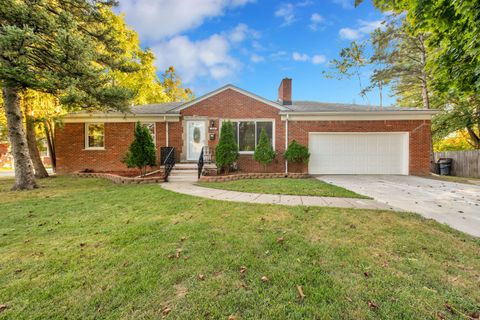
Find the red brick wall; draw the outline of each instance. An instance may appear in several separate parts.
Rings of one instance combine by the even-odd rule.
[[[308,146],[308,133],[311,132],[409,132],[409,147],[410,157],[409,170],[411,175],[428,175],[430,166],[430,153],[431,133],[429,120],[382,120],[378,121],[289,121],[289,141],[294,139],[301,144]]]
[[[213,149],[218,142],[220,119],[275,119],[275,148],[278,154],[277,158],[268,167],[267,172],[284,172],[285,168],[283,157],[285,138],[285,123],[281,121],[278,109],[230,89],[228,89],[218,94],[181,111],[181,118],[179,122],[169,122],[169,145],[176,148],[177,161],[185,159],[183,130],[185,119],[196,116],[208,120],[208,128],[210,120],[215,120],[216,130],[207,130],[215,135],[215,139],[207,142]],[[133,138],[134,123],[125,123],[105,123],[105,150],[85,150],[84,141],[84,133],[85,127],[83,123],[67,123],[56,131],[57,167],[59,173],[64,173],[90,169],[97,171],[126,171],[126,167],[121,161]],[[430,121],[416,120],[395,121],[289,121],[289,141],[295,139],[300,143],[308,146],[308,132],[390,132],[401,131],[410,133],[410,174],[423,175],[429,173],[430,131]],[[264,168],[252,159],[252,155],[241,155],[239,162],[241,172],[263,172]],[[156,138],[157,150],[166,145],[165,122],[156,122]],[[289,172],[307,172],[307,166],[289,164]]]
[[[122,162],[123,157],[127,151],[130,144],[133,140],[135,122],[105,123],[105,150],[85,150],[85,123],[65,123],[63,128],[57,128],[55,137],[56,143],[57,165],[57,172],[61,174],[79,171],[87,169],[92,169],[96,171],[116,172],[136,170],[127,168]],[[156,134],[157,156],[159,158],[159,148],[165,145],[165,123],[160,122],[156,124]]]
[[[215,139],[208,142],[209,147],[213,148],[217,145],[220,131],[219,125],[220,119],[273,119],[275,122],[275,149],[279,154],[272,164],[268,165],[267,172],[284,172],[284,162],[281,155],[284,151],[284,124],[281,120],[279,114],[279,109],[242,94],[232,89],[228,89],[216,95],[204,100],[181,111],[181,122],[174,125],[170,124],[170,145],[175,147],[182,152],[184,141],[182,137],[183,127],[183,121],[188,117],[192,117],[196,116],[208,119],[208,127],[210,124],[210,120],[214,120],[217,130],[208,130],[209,133],[215,133]],[[241,155],[238,162],[240,170],[246,172],[264,172],[263,166],[253,160],[251,155]],[[185,159],[186,155],[182,153],[180,159]]]

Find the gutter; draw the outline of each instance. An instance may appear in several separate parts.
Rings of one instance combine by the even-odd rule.
[[[282,111],[278,114],[283,115],[302,115],[306,116],[311,115],[353,115],[373,115],[400,114],[404,115],[407,114],[413,115],[417,114],[428,115],[434,115],[439,113],[439,110],[386,110],[382,111],[345,111],[347,112],[331,111],[326,112],[324,111],[310,111],[306,112],[296,111]]]

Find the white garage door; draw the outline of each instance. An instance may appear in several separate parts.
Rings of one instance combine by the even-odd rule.
[[[408,133],[309,133],[309,150],[311,154],[309,164],[309,173],[316,174],[408,174]]]

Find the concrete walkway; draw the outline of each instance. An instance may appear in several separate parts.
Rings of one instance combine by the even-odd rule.
[[[216,200],[253,203],[262,204],[276,204],[294,206],[300,205],[309,206],[339,207],[344,208],[369,209],[398,210],[392,206],[372,200],[349,198],[326,197],[308,196],[278,195],[240,192],[201,187],[189,182],[170,182],[160,184],[163,188],[174,192]]]
[[[317,178],[322,180],[373,198],[383,203],[399,208],[403,211],[415,212],[427,218],[434,219],[439,222],[447,224],[456,229],[480,238],[480,186],[443,181],[411,176],[377,175],[325,175]]]

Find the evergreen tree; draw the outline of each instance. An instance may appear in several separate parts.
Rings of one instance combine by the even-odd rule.
[[[31,89],[51,93],[59,97],[62,103],[73,108],[91,109],[96,108],[122,110],[127,110],[134,91],[116,85],[113,76],[113,71],[132,72],[138,69],[137,59],[129,59],[116,39],[118,34],[102,13],[117,3],[112,0],[76,0],[62,1],[40,0],[35,1],[23,0],[4,0],[0,8],[0,84],[2,88],[9,135],[15,166],[15,184],[13,189],[32,189],[37,187],[29,153],[20,105],[20,95],[26,89]]]
[[[148,128],[142,125],[138,122],[135,127],[134,139],[129,148],[123,160],[124,163],[130,168],[138,168],[140,171],[142,176],[146,175],[146,170],[147,166],[156,166],[156,148],[152,137]]]
[[[267,172],[267,165],[271,163],[275,158],[276,154],[271,143],[268,138],[265,128],[264,127],[261,131],[258,144],[257,145],[254,152],[253,157],[254,160],[260,163],[264,166],[264,171]]]
[[[222,122],[221,132],[219,142],[216,148],[216,155],[215,153],[217,169],[224,170],[228,173],[230,168],[239,157],[238,147],[236,143],[233,131],[233,126],[230,121]]]
[[[295,141],[297,140],[292,140],[288,146],[286,151],[284,155],[285,159],[289,162],[296,163],[307,163],[309,159],[310,155],[310,154],[307,147],[300,144]]]

